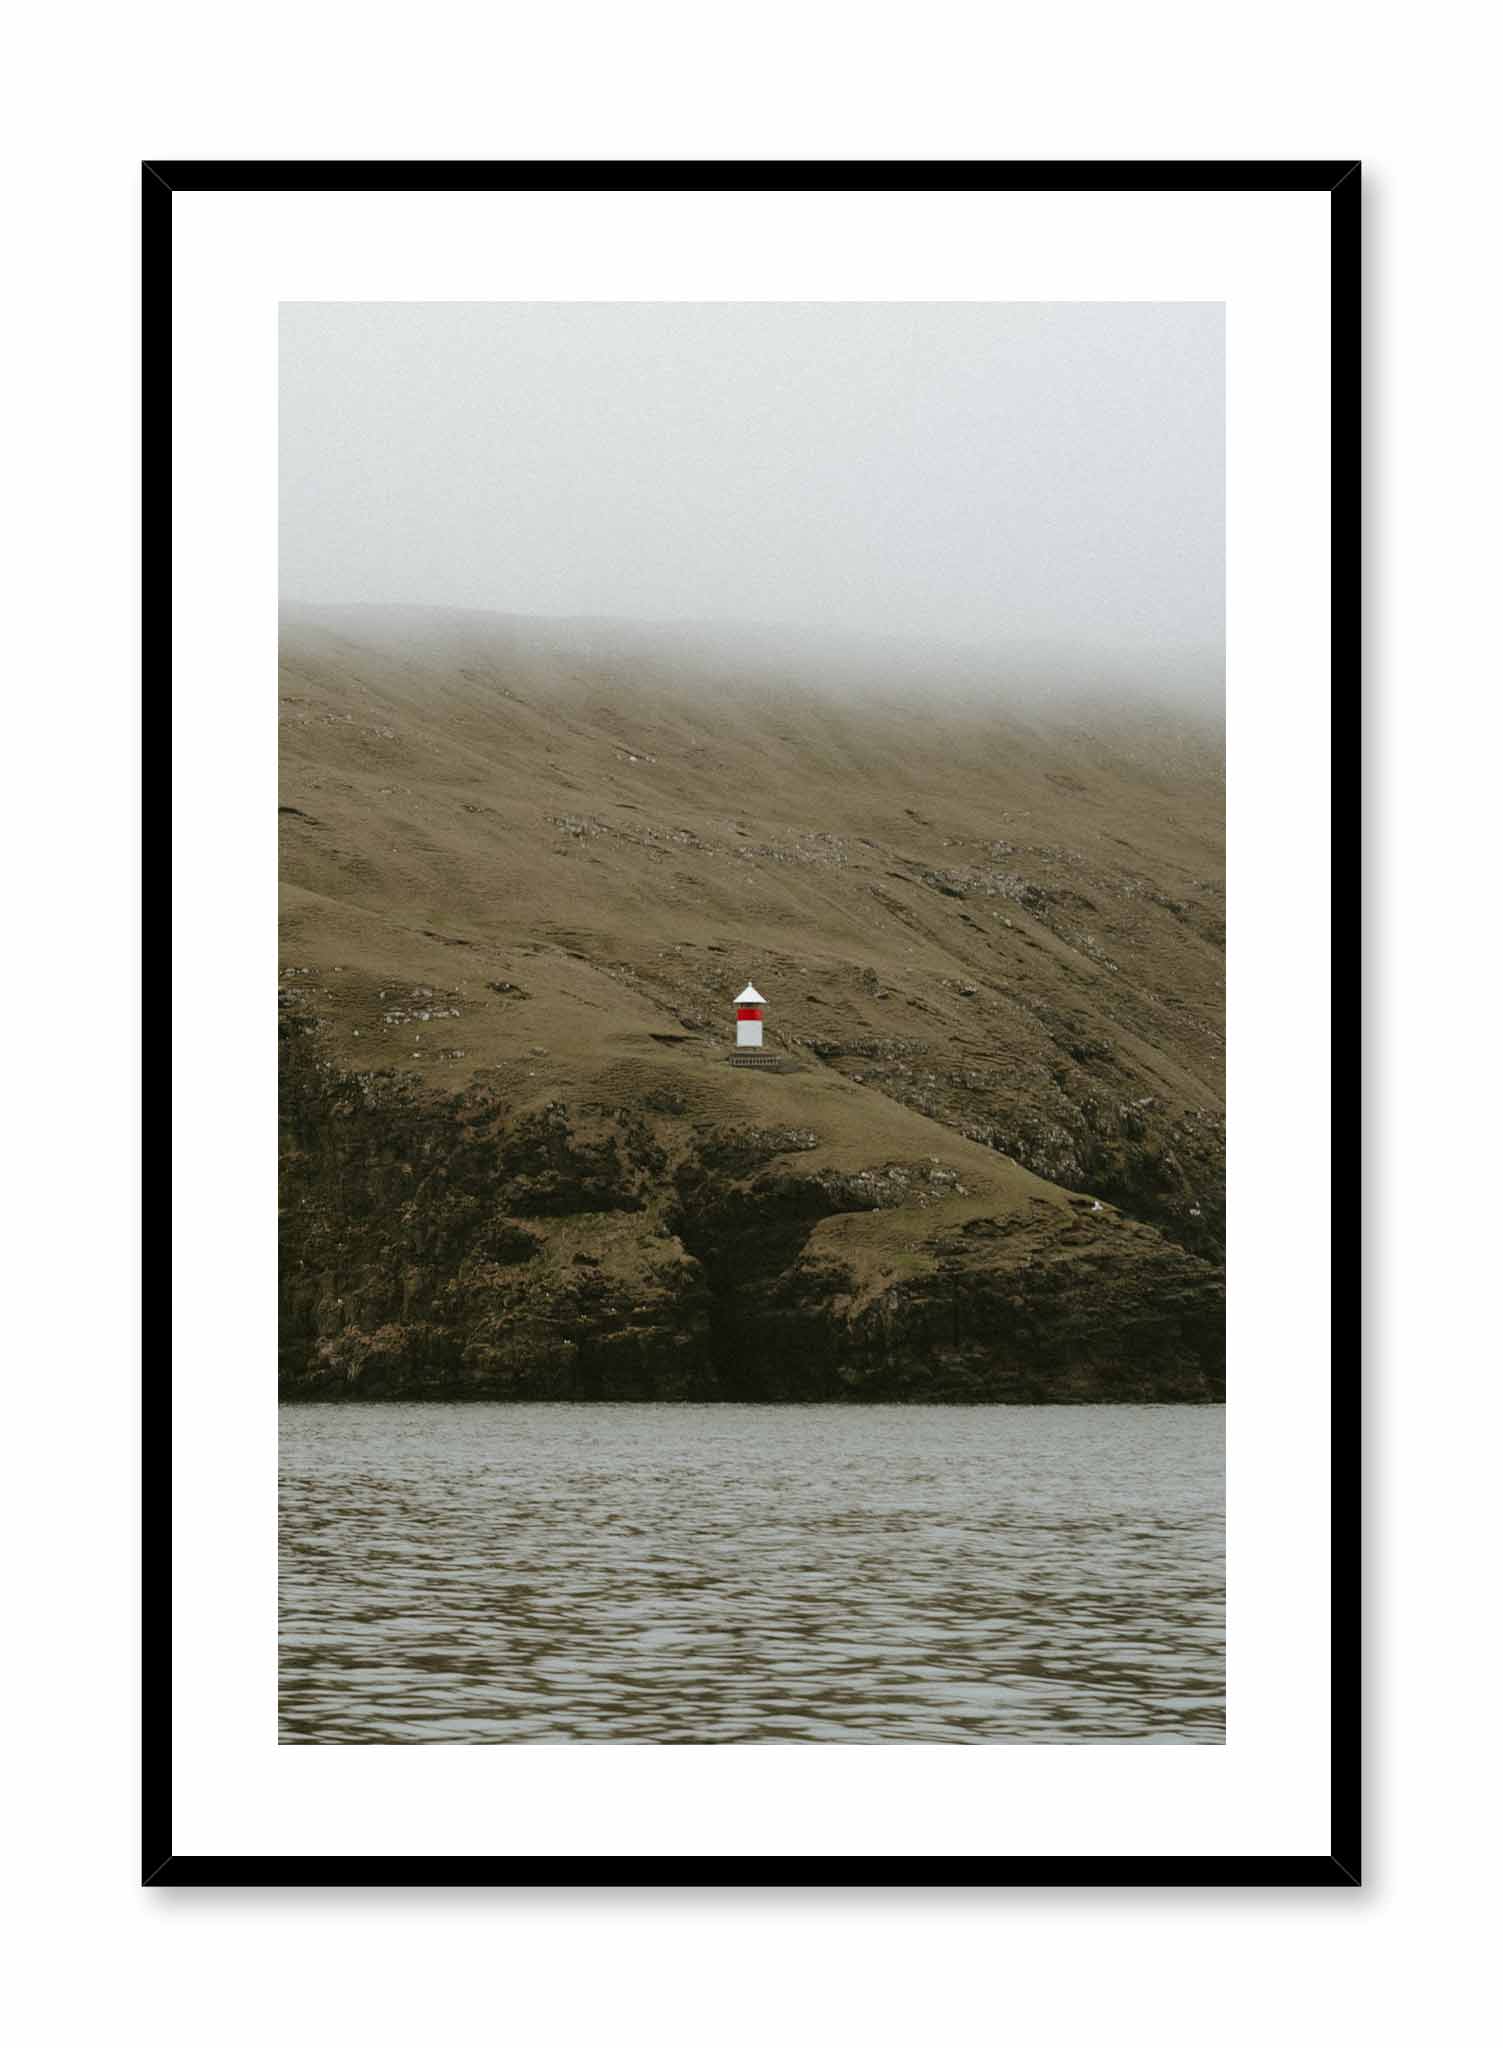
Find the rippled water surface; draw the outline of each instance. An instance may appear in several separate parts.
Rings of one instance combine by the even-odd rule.
[[[697,1742],[1218,1742],[1224,1739],[1223,1411],[1218,1408],[1041,1408],[350,1404],[281,1410],[281,1740],[294,1743]]]

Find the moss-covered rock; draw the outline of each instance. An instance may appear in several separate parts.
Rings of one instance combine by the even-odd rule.
[[[1222,1383],[1222,1288],[1216,1268],[1098,1200],[1064,1196],[1031,1180],[994,1206],[954,1168],[924,1160],[822,1161],[816,1127],[725,1125],[659,1108],[551,1101],[516,1114],[487,1086],[440,1097],[393,1073],[345,1074],[325,1055],[314,1019],[282,1018],[281,1390],[285,1398],[1143,1400],[1220,1398]]]

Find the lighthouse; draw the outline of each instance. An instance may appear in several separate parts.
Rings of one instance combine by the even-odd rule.
[[[763,1012],[766,998],[749,982],[736,998],[736,1046],[726,1057],[732,1066],[778,1073],[801,1072],[801,1062],[785,1053],[776,1049],[763,1049]]]
[[[761,1048],[763,1043],[762,1017],[765,999],[750,981],[736,998],[736,1048]]]

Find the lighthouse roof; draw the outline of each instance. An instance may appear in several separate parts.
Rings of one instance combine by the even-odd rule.
[[[766,1000],[749,981],[746,987],[734,1000],[739,1004],[764,1004]]]

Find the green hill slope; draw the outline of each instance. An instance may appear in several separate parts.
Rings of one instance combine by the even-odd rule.
[[[1210,1398],[1219,1393],[1223,1154],[1222,760],[1219,735],[1177,713],[1105,712],[1072,695],[1026,709],[1021,680],[965,665],[694,632],[416,612],[289,610],[283,620],[281,670],[282,1002],[285,1032],[282,1388],[286,1394],[944,1396],[975,1398]],[[800,1063],[783,1075],[731,1069],[732,997],[750,977],[767,996],[767,1040]]]

